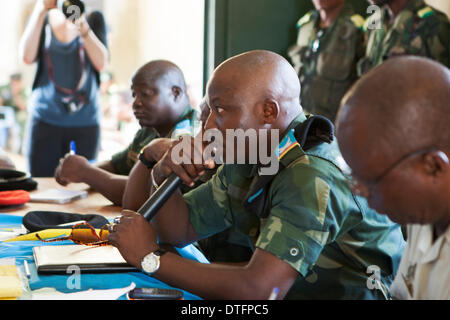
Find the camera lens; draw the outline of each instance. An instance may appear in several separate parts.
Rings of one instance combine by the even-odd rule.
[[[61,0],[59,1],[58,2],[58,6],[67,18],[78,19],[85,11],[85,6],[82,0]]]

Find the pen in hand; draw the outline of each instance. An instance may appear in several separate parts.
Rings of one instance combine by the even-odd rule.
[[[277,287],[275,287],[272,291],[270,296],[269,296],[268,300],[277,300],[279,292],[279,288]]]
[[[75,141],[71,141],[70,144],[70,152],[68,152],[72,155],[76,155],[76,145]]]

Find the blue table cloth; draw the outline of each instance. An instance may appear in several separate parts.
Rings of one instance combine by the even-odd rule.
[[[71,274],[63,275],[39,275],[35,266],[32,249],[36,246],[74,244],[70,241],[55,243],[44,243],[40,241],[18,241],[16,242],[0,242],[0,258],[16,258],[16,265],[23,269],[24,260],[27,260],[31,275],[29,282],[30,290],[36,290],[50,287],[64,293],[70,293],[92,289],[97,290],[114,289],[127,287],[133,282],[139,287],[172,288],[164,283],[141,272],[115,273],[93,274],[81,274],[79,281],[77,282],[80,286],[73,290],[69,284]],[[182,257],[204,263],[208,263],[208,261],[200,251],[191,244],[181,249],[177,249]],[[19,228],[22,224],[22,217],[0,214],[0,228]],[[199,300],[200,298],[188,292],[184,291],[184,300]],[[119,299],[126,299],[125,295]]]

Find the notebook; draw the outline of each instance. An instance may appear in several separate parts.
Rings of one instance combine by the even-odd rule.
[[[30,194],[30,202],[39,202],[54,203],[63,204],[68,203],[75,200],[86,198],[88,194],[87,191],[78,191],[59,189],[50,189],[38,192]]]
[[[37,270],[39,274],[67,274],[69,267],[74,270],[74,266],[79,268],[80,272],[89,273],[124,272],[132,272],[138,270],[126,262],[121,255],[117,248],[110,246],[97,246],[95,247],[79,245],[62,245],[60,246],[45,246],[33,248],[33,254]]]

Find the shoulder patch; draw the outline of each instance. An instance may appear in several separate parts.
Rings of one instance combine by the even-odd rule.
[[[423,19],[434,14],[434,10],[430,7],[428,6],[424,8],[419,10],[417,13],[418,16]]]
[[[297,24],[297,28],[299,28],[303,25],[307,23],[311,20],[312,12],[313,11],[310,11],[301,18],[298,20]]]
[[[365,21],[363,17],[361,15],[357,14],[354,15],[350,17],[350,18],[353,23],[357,28],[361,28],[365,25]]]

